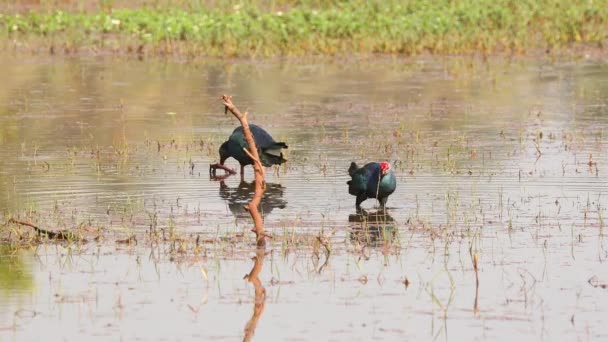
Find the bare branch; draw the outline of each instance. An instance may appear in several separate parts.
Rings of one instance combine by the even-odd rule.
[[[264,169],[260,161],[258,150],[247,120],[247,113],[242,114],[232,102],[232,96],[224,95],[221,98],[222,102],[225,107],[225,112],[229,111],[239,120],[243,128],[244,135],[249,149],[244,148],[245,153],[254,161],[253,166],[255,174],[255,190],[254,195],[251,201],[247,206],[254,223],[253,231],[255,232],[257,245],[260,249],[265,247],[265,236],[262,218],[258,210],[259,205],[263,196],[265,187],[265,176]]]
[[[64,240],[82,240],[72,232],[66,230],[56,231],[51,231],[44,229],[40,228],[32,223],[25,221],[20,221],[13,218],[8,219],[8,223],[15,223],[15,224],[28,226],[34,229],[38,235],[46,235],[49,239]]]
[[[253,155],[247,148],[243,147],[244,152],[251,158],[252,158],[254,162],[259,163],[261,162],[255,157]]]
[[[255,162],[253,163],[260,164],[258,165],[264,172],[264,170],[259,159],[258,159],[254,156],[253,155],[247,148],[243,148],[244,152]]]

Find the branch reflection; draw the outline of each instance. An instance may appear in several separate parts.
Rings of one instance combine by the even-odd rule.
[[[245,326],[244,331],[244,336],[243,341],[250,341],[254,334],[259,320],[264,310],[266,297],[266,291],[261,282],[259,275],[262,270],[265,256],[264,250],[258,249],[256,252],[256,256],[252,258],[254,263],[250,273],[244,276],[244,279],[253,284],[255,292],[254,301],[254,306],[252,316]]]

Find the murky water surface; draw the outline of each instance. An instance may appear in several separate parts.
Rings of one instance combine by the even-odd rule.
[[[0,204],[2,222],[15,215],[53,230],[87,225],[104,230],[104,239],[83,244],[44,244],[34,248],[0,247],[0,340],[38,340],[41,333],[53,340],[99,339],[152,340],[232,340],[252,337],[257,340],[512,340],[518,338],[552,340],[604,340],[608,338],[608,276],[605,225],[607,201],[608,65],[600,62],[548,63],[542,61],[398,60],[387,59],[306,63],[199,62],[191,63],[90,59],[2,58],[3,86],[0,90]],[[209,179],[208,165],[218,160],[217,150],[238,122],[224,113],[218,98],[222,93],[234,94],[234,102],[277,139],[289,143],[286,167],[267,170],[268,189],[262,208],[267,229],[274,237],[265,255],[255,257],[248,214],[241,209],[253,192],[253,170],[247,167],[243,183],[235,175],[222,182]],[[391,160],[399,186],[388,202],[388,216],[374,215],[376,202],[364,201],[369,217],[357,217],[345,183],[349,162]],[[137,246],[114,242],[133,234],[139,237]],[[163,233],[168,243],[147,238],[149,230]],[[17,226],[7,224],[2,230],[17,235]],[[254,268],[259,277],[242,278]],[[479,270],[474,272],[473,255],[478,256]]]

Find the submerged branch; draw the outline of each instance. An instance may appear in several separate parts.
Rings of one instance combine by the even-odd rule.
[[[478,300],[479,288],[478,259],[478,254],[474,252],[473,259],[473,263],[475,274],[476,283],[475,290],[475,296],[473,310],[474,315],[477,316],[479,313]]]
[[[83,240],[71,231],[65,230],[57,231],[55,232],[40,228],[32,223],[30,222],[17,220],[13,218],[8,219],[8,223],[12,223],[20,225],[28,226],[32,228],[37,232],[39,236],[46,235],[49,239],[64,240]]]
[[[596,275],[595,275],[588,279],[588,283],[593,287],[595,288],[608,289],[608,282],[601,282]]]

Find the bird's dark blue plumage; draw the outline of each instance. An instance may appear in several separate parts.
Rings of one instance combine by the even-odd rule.
[[[283,142],[277,142],[263,129],[256,125],[250,124],[249,126],[256,144],[261,163],[267,167],[284,163],[286,161],[281,150],[289,147]],[[244,166],[253,164],[253,160],[242,150],[249,147],[245,139],[243,127],[239,125],[232,133],[227,141],[222,144],[219,150],[220,158],[220,164],[223,164],[227,158],[232,157],[240,163],[242,172]]]
[[[351,180],[347,182],[350,194],[356,196],[356,210],[361,210],[360,204],[368,198],[374,198],[378,199],[382,208],[384,209],[389,196],[396,190],[396,177],[390,169],[390,164],[387,162],[378,163],[374,162],[369,163],[360,168],[353,161],[348,170]]]

